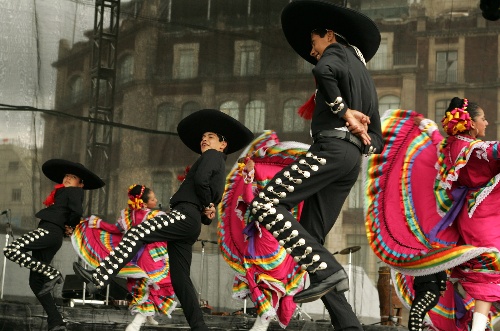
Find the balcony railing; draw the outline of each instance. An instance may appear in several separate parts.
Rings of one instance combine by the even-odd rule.
[[[446,70],[448,71],[440,70],[429,70],[429,74],[428,81],[429,83],[440,84],[458,84],[465,83],[464,70]]]
[[[373,58],[369,61],[367,66],[369,70],[375,71],[384,70],[390,70],[402,67],[415,67],[417,64],[417,56],[415,52],[398,52],[396,53],[392,53],[378,54]]]

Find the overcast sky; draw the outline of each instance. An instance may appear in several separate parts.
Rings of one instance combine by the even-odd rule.
[[[0,0],[0,65],[0,104],[5,104],[50,109],[54,109],[55,82],[56,74],[52,64],[57,58],[59,41],[64,38],[72,42],[84,40],[84,31],[93,29],[94,0],[15,0]],[[34,139],[34,130],[44,130],[39,114],[34,115],[30,112],[0,111],[0,143],[7,138],[32,143]],[[36,141],[40,142],[43,132],[38,132]]]

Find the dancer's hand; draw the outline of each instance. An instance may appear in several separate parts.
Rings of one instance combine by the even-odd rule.
[[[421,115],[417,116],[416,115],[413,119],[414,122],[416,126],[419,126],[422,121],[423,119],[424,121],[424,117]]]
[[[347,110],[343,118],[346,120],[346,125],[349,131],[353,134],[360,138],[365,145],[371,145],[371,138],[368,134],[368,124],[371,122],[368,116],[356,110],[348,109]]]
[[[70,236],[72,235],[74,229],[71,227],[67,225],[65,225],[65,235],[69,237]]]
[[[215,207],[213,203],[212,202],[209,206],[204,209],[203,213],[207,218],[211,220],[215,218],[215,214],[216,212]]]

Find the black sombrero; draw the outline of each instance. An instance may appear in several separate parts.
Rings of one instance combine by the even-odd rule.
[[[180,121],[177,127],[177,131],[181,139],[185,145],[196,153],[201,154],[201,148],[200,144],[203,134],[207,132],[213,132],[224,136],[228,143],[227,154],[235,152],[249,144],[253,139],[253,133],[241,123],[235,119],[219,110],[211,109],[202,109],[189,115]]]
[[[102,187],[106,184],[98,176],[89,170],[81,164],[62,159],[51,159],[42,164],[42,171],[46,177],[55,182],[61,184],[66,174],[72,174],[77,176],[82,179],[84,184],[83,189],[88,190],[97,189]]]
[[[294,50],[303,58],[307,61],[315,65],[318,61],[310,55],[311,47],[311,31],[320,28],[330,29],[344,37],[348,43],[360,49],[367,63],[374,56],[377,51],[380,44],[381,38],[379,30],[376,24],[367,16],[359,12],[349,8],[337,5],[327,1],[315,0],[295,0],[286,5],[282,12],[281,17],[282,28],[287,40]]]

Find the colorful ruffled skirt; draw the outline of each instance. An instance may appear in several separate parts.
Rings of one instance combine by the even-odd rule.
[[[166,245],[163,243],[152,243],[144,246],[134,259],[125,266],[118,274],[119,277],[127,278],[127,288],[133,297],[129,304],[129,309],[133,314],[138,313],[148,316],[153,316],[156,312],[170,316],[177,304],[174,293],[169,274],[169,266],[166,251]],[[89,227],[87,221],[82,221],[75,229],[71,238],[75,250],[81,259],[94,268],[98,267],[100,262],[118,245],[122,237],[122,234],[113,234],[103,230]]]

